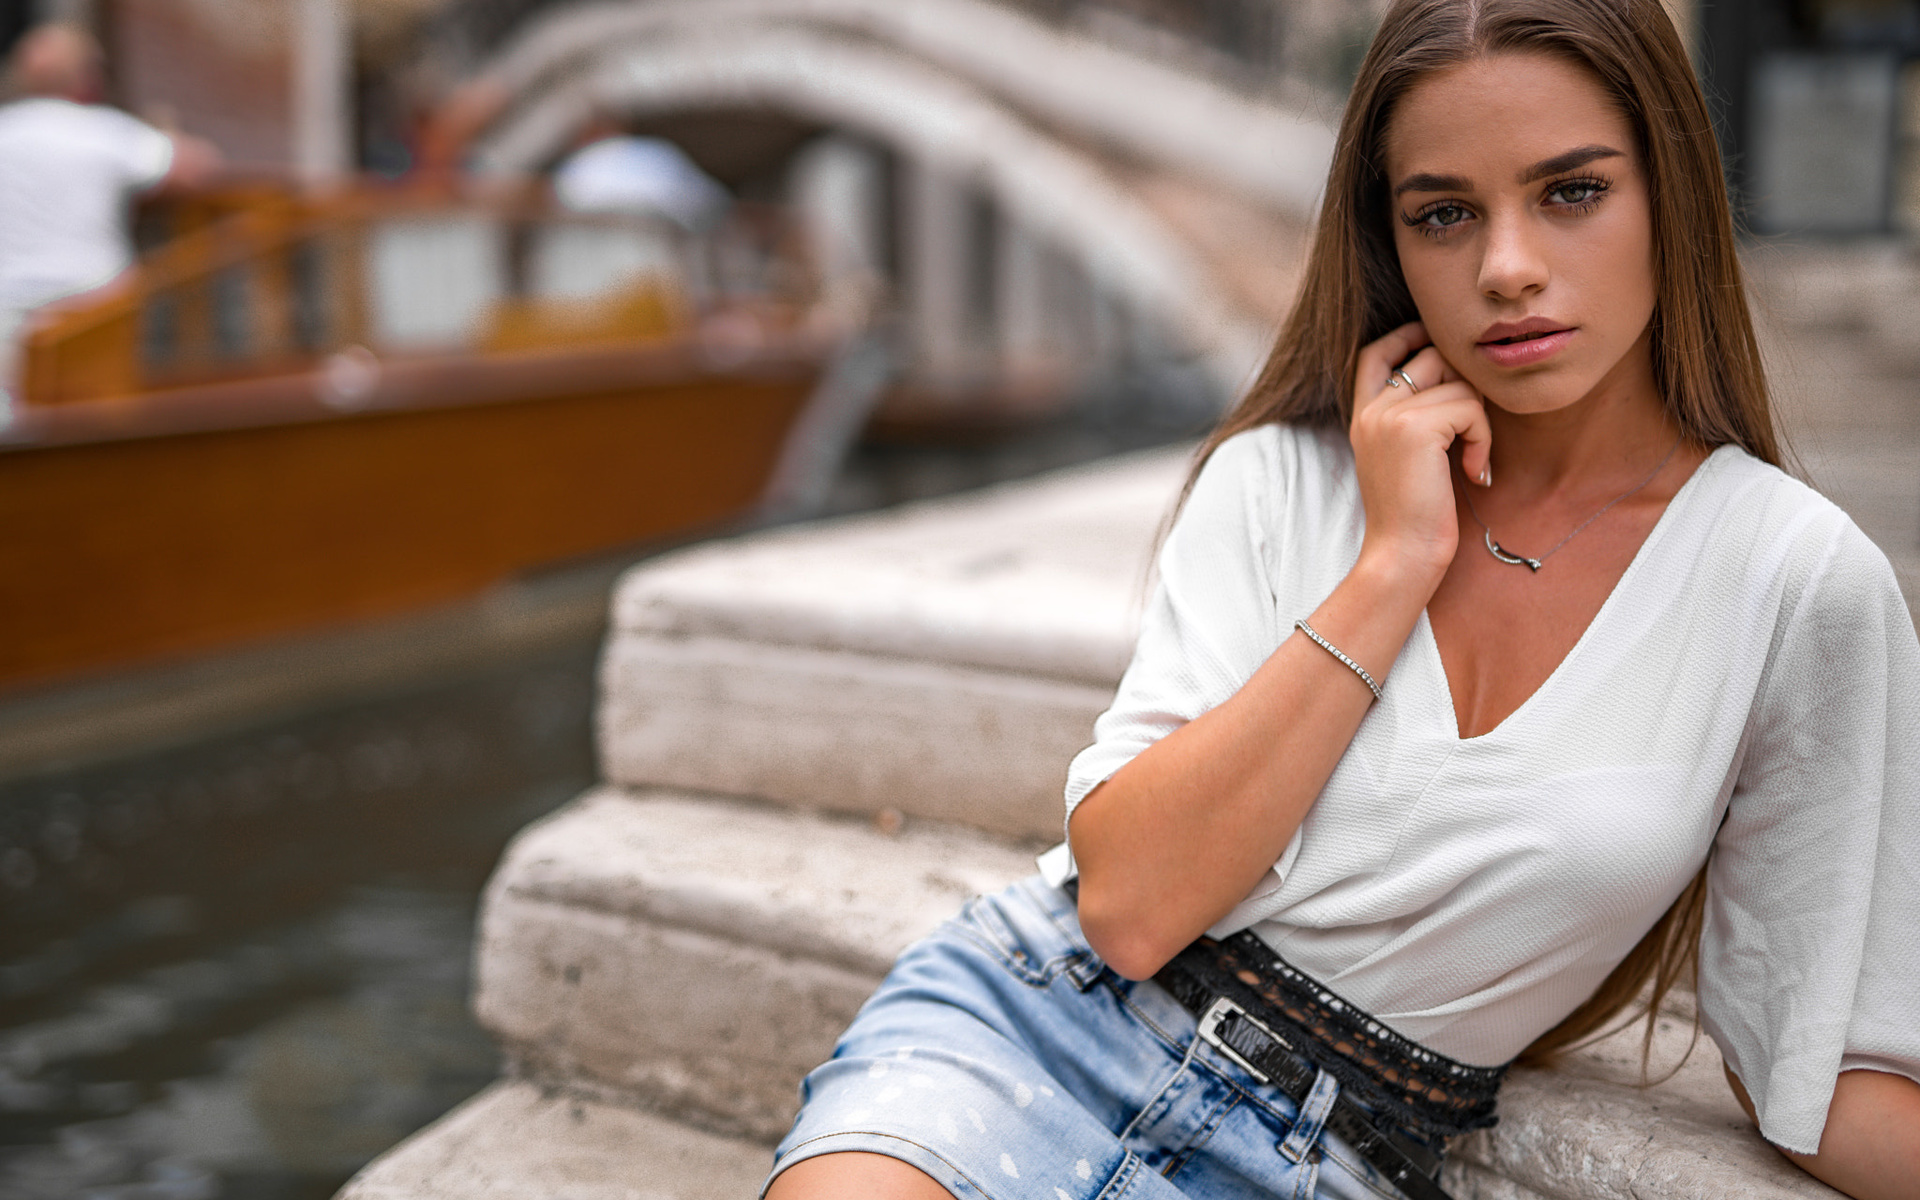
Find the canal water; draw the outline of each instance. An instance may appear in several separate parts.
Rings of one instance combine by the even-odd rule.
[[[104,765],[0,783],[0,1200],[325,1200],[359,1167],[497,1077],[498,1053],[467,1010],[476,909],[481,888],[511,833],[585,789],[595,777],[590,725],[598,636],[474,673]],[[973,448],[865,450],[843,477],[832,508],[851,512],[1012,478],[1195,432],[1195,405],[1167,409],[1122,398],[1084,419],[1033,437]]]
[[[594,776],[588,726],[595,646],[583,645],[467,678],[122,764],[0,787],[0,1114],[0,1197],[114,1200],[323,1200],[360,1165],[489,1082],[499,1056],[466,1011],[476,898],[508,835],[583,789]]]

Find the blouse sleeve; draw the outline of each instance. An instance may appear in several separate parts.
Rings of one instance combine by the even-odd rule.
[[[1209,458],[1160,552],[1155,590],[1144,614],[1136,650],[1110,708],[1094,723],[1094,743],[1075,757],[1069,768],[1065,796],[1068,817],[1087,795],[1154,742],[1234,695],[1281,642],[1268,541],[1269,514],[1285,502],[1285,481],[1277,477],[1270,429],[1255,429],[1224,442]],[[1074,872],[1070,855],[1058,848],[1042,866],[1048,876],[1070,877]],[[1257,897],[1279,886],[1276,874],[1254,891]],[[1284,870],[1295,851],[1291,846],[1276,871]]]
[[[1880,1069],[1920,1079],[1920,652],[1913,623],[1888,563],[1857,528],[1838,514],[1799,585],[1791,578],[1748,731],[1747,745],[1712,859],[1701,959],[1700,996],[1703,1023],[1754,1100],[1762,1135],[1795,1153],[1817,1152],[1837,1074],[1851,1068]]]

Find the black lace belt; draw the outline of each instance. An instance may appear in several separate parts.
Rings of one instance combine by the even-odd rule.
[[[1201,1021],[1201,1036],[1301,1103],[1321,1068],[1342,1085],[1326,1125],[1412,1200],[1448,1200],[1436,1180],[1440,1155],[1396,1131],[1396,1126],[1435,1141],[1494,1124],[1497,1093],[1506,1068],[1469,1066],[1442,1056],[1400,1035],[1289,964],[1252,933],[1243,932],[1222,940],[1203,937],[1185,949],[1153,978]]]

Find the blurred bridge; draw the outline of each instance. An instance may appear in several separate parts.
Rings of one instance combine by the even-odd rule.
[[[1130,40],[1057,18],[1061,3],[1018,6],[966,0],[609,0],[538,7],[487,53],[474,76],[501,99],[473,145],[472,165],[488,173],[537,173],[564,155],[596,120],[671,137],[742,194],[789,201],[804,214],[829,301],[853,313],[875,301],[901,321],[912,354],[894,414],[1053,403],[1074,382],[1182,363],[1200,366],[1216,399],[1246,382],[1292,296],[1305,228],[1325,172],[1336,105],[1319,92],[1172,34]],[[1262,0],[1234,0],[1250,13],[1276,9]]]

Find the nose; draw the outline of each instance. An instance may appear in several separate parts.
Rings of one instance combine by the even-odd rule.
[[[1551,275],[1545,248],[1531,222],[1518,214],[1500,214],[1489,221],[1484,242],[1478,282],[1483,294],[1491,298],[1506,300],[1520,299],[1543,288]]]

